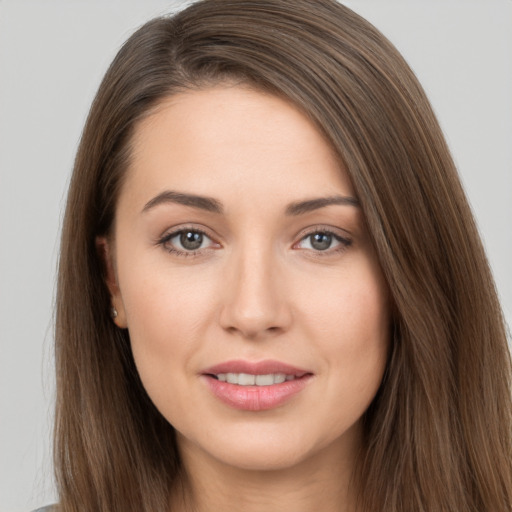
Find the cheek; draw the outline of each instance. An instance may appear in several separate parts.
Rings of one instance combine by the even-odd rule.
[[[311,286],[306,287],[307,293],[302,293],[304,299],[303,304],[304,316],[309,319],[310,328],[315,330],[327,343],[337,340],[333,345],[341,345],[346,349],[355,353],[363,349],[373,346],[379,347],[388,336],[389,316],[389,298],[386,285],[380,271],[371,264],[363,261],[359,268],[354,266],[346,272],[342,272],[337,276],[326,279],[322,282],[311,283]]]
[[[370,261],[363,260],[360,266],[352,266],[350,271],[336,279],[324,283],[322,292],[308,295],[304,310],[310,337],[317,340],[318,347],[325,356],[325,370],[329,377],[329,393],[343,395],[343,403],[365,408],[370,403],[380,384],[387,360],[390,340],[390,302],[386,284],[377,265]]]
[[[119,261],[119,279],[134,359],[143,382],[150,396],[155,399],[178,378],[178,372],[188,372],[190,365],[190,359],[197,349],[202,338],[205,322],[212,314],[212,284],[207,288],[208,281],[199,272],[175,272],[167,265],[160,265],[150,258],[138,258],[132,253],[130,262]]]
[[[131,259],[129,268],[120,266],[120,278],[134,360],[143,385],[151,400],[166,419],[178,429],[182,423],[202,407],[198,395],[192,392],[191,384],[197,380],[198,358],[205,350],[205,340],[212,339],[211,330],[217,316],[219,291],[222,287],[218,270],[199,265],[192,268],[173,268],[169,261],[159,255],[152,259],[139,258],[136,266]]]
[[[170,265],[161,262],[161,257],[155,258],[140,258],[139,263],[126,266],[124,274],[120,268],[121,291],[128,321],[128,327],[133,343],[148,345],[158,358],[166,352],[172,352],[192,345],[205,319],[212,314],[215,283],[204,271],[197,269],[187,272],[175,269]],[[184,338],[188,343],[181,343]]]

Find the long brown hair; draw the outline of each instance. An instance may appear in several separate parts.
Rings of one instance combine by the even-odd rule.
[[[314,121],[342,160],[356,191],[393,300],[393,340],[386,374],[378,394],[364,417],[364,451],[357,472],[361,511],[404,512],[424,511],[493,512],[512,511],[511,368],[504,323],[484,251],[446,143],[422,87],[395,48],[373,26],[334,0],[202,0],[174,16],[156,19],[141,27],[122,47],[104,78],[90,112],[77,155],[64,219],[59,270],[56,331],[57,405],[55,436],[55,466],[63,512],[167,511],[169,490],[179,481],[180,464],[172,428],[157,411],[143,389],[132,358],[128,333],[116,328],[109,315],[110,299],[95,246],[96,237],[110,232],[123,175],[130,158],[130,140],[135,124],[164,98],[181,90],[205,87],[229,79],[285,97]]]

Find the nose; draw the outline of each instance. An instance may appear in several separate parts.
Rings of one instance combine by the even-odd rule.
[[[286,287],[284,278],[271,251],[265,251],[253,247],[235,254],[227,270],[220,319],[221,327],[230,333],[252,340],[269,338],[284,332],[290,327],[292,316],[289,298],[286,292]]]

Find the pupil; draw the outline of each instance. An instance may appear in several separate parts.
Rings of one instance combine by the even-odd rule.
[[[202,244],[203,240],[203,236],[201,233],[191,232],[183,232],[180,236],[180,242],[183,247],[188,250],[195,250],[200,248]]]
[[[328,234],[322,233],[317,233],[311,236],[311,244],[314,249],[322,251],[327,249],[330,247],[332,240],[332,236]]]

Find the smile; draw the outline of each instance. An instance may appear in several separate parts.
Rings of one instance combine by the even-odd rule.
[[[280,384],[286,381],[290,381],[295,380],[296,376],[291,374],[279,373],[274,373],[259,375],[244,373],[220,373],[213,376],[222,382],[227,382],[231,384],[235,384],[241,386],[270,386],[276,384]]]
[[[225,362],[205,370],[201,375],[203,381],[212,394],[224,404],[232,408],[244,411],[263,411],[276,408],[284,405],[306,388],[312,377],[313,373],[276,361],[251,362],[238,360]]]

